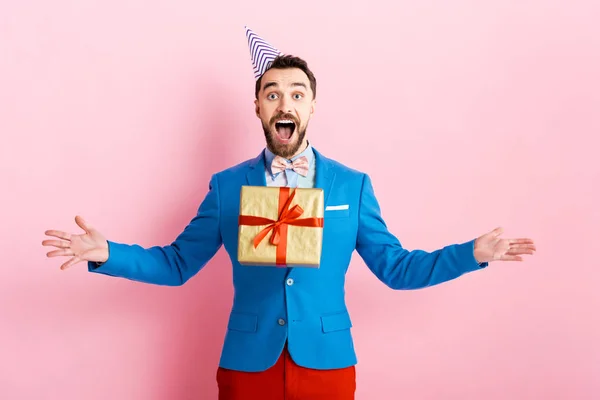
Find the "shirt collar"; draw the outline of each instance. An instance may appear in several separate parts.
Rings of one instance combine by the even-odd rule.
[[[314,158],[314,153],[310,142],[307,142],[307,148],[299,154],[295,156],[291,159],[287,160],[292,162],[300,157],[304,156],[308,159],[309,166],[312,165]],[[272,162],[276,155],[269,150],[266,146],[264,151],[265,157],[265,161],[266,167],[269,173],[274,177],[274,176],[271,170],[271,166]]]

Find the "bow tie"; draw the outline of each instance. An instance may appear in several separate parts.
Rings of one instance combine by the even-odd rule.
[[[300,157],[290,163],[284,158],[280,156],[276,156],[273,160],[271,166],[271,171],[273,175],[281,172],[287,169],[291,169],[300,175],[307,176],[309,167],[308,160],[305,156]]]

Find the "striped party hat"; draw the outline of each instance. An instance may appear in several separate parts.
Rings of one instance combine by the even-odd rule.
[[[275,58],[282,53],[256,34],[246,26],[245,29],[253,65],[255,79],[258,80],[266,71],[268,69]]]

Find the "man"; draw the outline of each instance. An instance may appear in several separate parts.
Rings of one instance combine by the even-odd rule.
[[[257,157],[213,175],[210,181],[209,190],[196,215],[170,246],[149,248],[112,242],[78,216],[75,221],[86,233],[78,235],[52,230],[45,233],[58,239],[43,241],[44,245],[58,247],[47,256],[71,256],[60,268],[64,269],[85,260],[91,272],[162,285],[182,285],[204,267],[223,244],[232,261],[235,294],[217,375],[220,399],[262,399],[345,400],[354,398],[356,357],[350,330],[352,325],[344,300],[344,279],[353,251],[357,250],[367,266],[383,283],[394,289],[416,289],[438,284],[486,267],[491,260],[521,260],[523,254],[533,254],[535,247],[531,239],[500,239],[501,229],[496,229],[469,242],[447,246],[434,252],[407,251],[388,230],[381,216],[370,178],[365,174],[351,169],[320,154],[306,138],[307,127],[316,107],[316,79],[304,61],[297,57],[285,56],[247,29],[247,35],[254,64],[256,83],[255,111],[261,121],[267,146]],[[242,266],[237,261],[239,194],[242,185],[323,188],[325,200],[323,250],[319,268],[289,268]]]

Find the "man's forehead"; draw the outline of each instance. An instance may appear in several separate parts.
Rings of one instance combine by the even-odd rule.
[[[263,89],[268,84],[271,86],[287,87],[294,86],[300,86],[309,87],[309,81],[307,76],[302,70],[295,68],[288,68],[286,69],[270,69],[263,75],[262,82]]]

